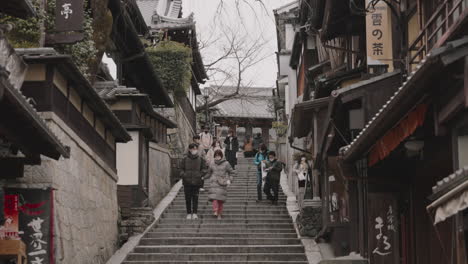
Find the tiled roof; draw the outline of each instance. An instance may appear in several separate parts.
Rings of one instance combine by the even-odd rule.
[[[95,82],[94,86],[101,98],[107,101],[115,100],[119,97],[139,97],[142,101],[142,105],[148,113],[168,126],[169,128],[174,128],[178,126],[173,122],[164,116],[158,113],[153,106],[151,101],[148,95],[140,92],[137,88],[118,85],[118,82],[108,81],[105,82]]]
[[[405,94],[412,89],[415,84],[424,73],[424,71],[432,65],[433,61],[437,60],[441,54],[448,52],[459,47],[468,45],[468,37],[456,41],[450,42],[443,47],[434,50],[426,55],[426,58],[422,59],[413,71],[409,74],[407,79],[397,90],[365,126],[354,140],[348,145],[340,149],[341,154],[346,157],[353,148],[361,142],[366,140],[368,135],[372,129],[376,127],[378,123],[385,119],[384,114],[396,108],[400,99],[405,98]]]
[[[109,108],[89,82],[83,75],[78,68],[70,55],[59,54],[52,48],[38,48],[34,49],[16,49],[16,52],[28,63],[46,63],[55,64],[59,71],[68,78],[73,79],[79,87],[77,91],[80,95],[92,102],[91,106],[93,110],[104,115],[103,122],[112,129],[114,135],[119,142],[127,142],[132,139],[124,127],[122,125],[119,120]]]
[[[251,118],[274,119],[276,114],[271,109],[272,101],[272,92],[273,88],[251,88],[245,87],[240,89],[240,94],[239,98],[233,99],[223,102],[216,106],[218,111],[213,116],[226,117]],[[223,87],[215,98],[219,98],[223,95],[235,92],[235,87]]]
[[[147,25],[151,25],[153,15],[157,14],[157,15],[169,18],[178,18],[179,15],[182,8],[182,0],[137,0],[138,6],[144,18]]]
[[[446,192],[455,187],[459,185],[461,182],[468,181],[468,166],[465,166],[465,167],[458,170],[452,174],[451,174],[447,177],[439,181],[438,181],[436,185],[432,187],[433,194],[437,195],[441,193]]]

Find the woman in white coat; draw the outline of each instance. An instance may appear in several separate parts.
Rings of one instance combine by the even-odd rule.
[[[294,171],[297,177],[298,183],[298,197],[297,202],[298,200],[298,206],[301,208],[303,204],[304,196],[305,196],[306,182],[309,177],[309,165],[305,156],[301,156],[301,159],[296,163],[294,167]]]

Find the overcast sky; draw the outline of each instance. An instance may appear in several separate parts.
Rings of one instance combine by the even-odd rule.
[[[199,36],[199,41],[204,41],[214,35],[219,35],[221,28],[216,25],[222,21],[230,27],[237,27],[250,36],[252,41],[261,35],[266,42],[263,51],[268,58],[248,70],[244,79],[247,79],[249,84],[254,86],[275,87],[275,83],[277,72],[277,68],[275,52],[277,49],[276,34],[273,11],[272,10],[294,1],[290,0],[262,0],[263,4],[257,0],[183,0],[183,16],[185,17],[193,12],[197,26],[197,32]],[[206,49],[202,50],[202,56],[206,63],[216,56],[211,53],[220,47],[213,46]],[[220,2],[223,2],[222,11],[220,8]],[[240,3],[238,9],[236,6],[236,1]]]
[[[215,36],[222,36],[221,32],[222,28],[235,28],[247,36],[246,42],[252,42],[260,36],[265,43],[262,49],[263,55],[267,58],[249,69],[242,78],[244,81],[243,85],[267,87],[276,87],[275,83],[277,72],[276,58],[275,53],[277,49],[276,34],[274,19],[273,10],[294,1],[292,0],[188,0],[183,0],[183,16],[185,17],[193,12],[197,26],[198,41],[213,43],[208,47],[202,50],[202,54],[205,64],[210,62],[218,57],[217,55],[222,52],[223,40]],[[115,65],[109,58],[104,58],[104,62],[106,62],[110,68],[112,75],[115,75]],[[213,81],[208,81],[206,85],[214,85]],[[235,6],[237,1],[240,6]],[[224,23],[223,27],[218,24]],[[223,64],[229,63],[224,60]],[[214,40],[218,41],[213,44]]]

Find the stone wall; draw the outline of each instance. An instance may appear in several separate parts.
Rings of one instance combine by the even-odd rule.
[[[117,247],[118,239],[117,174],[93,152],[62,120],[52,113],[42,113],[51,129],[65,145],[71,148],[71,159],[61,159],[57,161],[45,158],[40,166],[26,166],[23,178],[1,181],[0,186],[27,188],[34,188],[51,187],[55,189],[54,196],[54,203],[55,263],[72,264],[95,264],[104,263],[113,253]]]
[[[185,115],[182,109],[179,105],[175,105],[175,119],[177,126],[178,144],[178,148],[179,148],[177,152],[181,153],[185,153],[187,150],[188,146],[193,140],[193,136],[196,132],[197,131],[193,131],[192,126],[191,126],[189,121]]]
[[[149,206],[154,208],[165,196],[169,192],[171,188],[171,158],[170,154],[169,149],[158,144],[150,142],[149,149],[149,196],[148,198],[149,202]]]

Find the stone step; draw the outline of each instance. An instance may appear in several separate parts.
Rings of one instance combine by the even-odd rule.
[[[188,254],[144,253],[131,253],[126,260],[131,261],[159,261],[163,260],[178,261],[239,261],[243,262],[246,261],[305,261],[307,260],[304,254],[296,253],[270,253],[266,254],[258,253],[237,253],[233,254],[225,253],[198,254],[196,253]]]
[[[204,246],[206,245],[196,246],[191,245],[189,246],[137,246],[134,251],[136,253],[274,253],[278,252],[289,253],[303,253],[304,251],[302,245],[272,245],[268,246],[262,245],[258,246],[254,245],[212,245]]]
[[[267,225],[272,224],[290,224],[292,220],[288,219],[267,219],[269,220],[261,219],[224,219],[218,220],[213,217],[211,218],[203,218],[195,220],[190,220],[178,218],[164,218],[158,221],[162,224],[191,224],[195,221],[201,224],[238,224],[236,225],[243,224],[263,224]]]
[[[183,188],[163,214],[161,219],[144,235],[139,244],[123,263],[129,264],[172,263],[237,264],[241,263],[262,264],[307,264],[307,259],[304,253],[304,249],[298,236],[291,218],[286,208],[287,197],[280,189],[278,206],[273,205],[267,200],[256,202],[257,194],[257,168],[253,163],[253,159],[241,159],[236,169],[237,174],[228,190],[228,197],[223,209],[223,218],[219,221],[212,213],[212,204],[208,199],[208,191],[200,192],[198,211],[199,220],[185,220],[186,215],[185,200]],[[208,180],[205,184],[205,189],[210,189]]]
[[[225,223],[222,221],[213,222],[209,223],[205,223],[199,220],[187,220],[187,222],[181,223],[169,224],[171,223],[157,223],[156,225],[159,227],[166,227],[177,228],[187,227],[194,228],[192,227],[207,228],[226,228],[226,230],[233,229],[273,229],[280,228],[278,229],[289,228],[293,228],[292,222],[286,223],[271,223],[267,224],[255,223],[238,223],[234,224],[230,223]]]
[[[228,197],[239,198],[256,198],[257,194],[256,187],[252,191],[246,192],[231,192],[229,189],[227,192]],[[206,196],[206,198],[209,194],[209,188],[207,187],[205,192],[201,192],[200,191],[199,196]],[[185,194],[182,194],[178,196],[177,195],[176,200],[185,197]],[[280,192],[278,196],[281,198],[286,198],[287,196],[281,193]],[[262,190],[262,195],[264,195],[263,191]]]
[[[177,261],[163,260],[161,261],[125,261],[121,263],[126,264],[157,264],[161,263],[170,264],[308,264],[308,262],[306,261]]]
[[[253,214],[256,212],[246,213],[241,213],[237,214],[229,213],[224,212],[223,217],[224,220],[234,219],[238,220],[247,219],[253,219],[268,220],[272,219],[285,220],[291,220],[291,216],[284,214],[266,214],[268,213],[262,214]],[[171,212],[164,213],[162,217],[163,219],[167,219],[176,218],[186,217],[185,211],[177,213]],[[209,219],[214,217],[210,210],[204,210],[203,212],[201,211],[196,215],[202,219],[207,218]]]
[[[301,244],[300,240],[296,238],[281,239],[273,238],[204,238],[188,237],[166,238],[145,238],[145,237],[140,240],[140,245],[282,245]]]
[[[225,228],[215,228],[205,229],[196,227],[186,228],[159,227],[151,229],[151,232],[173,232],[202,233],[206,232],[221,233],[229,231],[230,232],[235,232],[241,234],[268,233],[272,233],[281,234],[295,232],[295,229],[291,227],[290,228],[286,228],[280,229],[282,228],[268,229],[230,229],[226,230]]]
[[[274,232],[268,233],[235,233],[231,232],[227,233],[221,232],[212,232],[205,234],[206,233],[192,232],[191,233],[185,232],[149,232],[144,236],[147,238],[175,237],[190,237],[209,238],[213,237],[224,238],[280,238],[297,238],[297,234],[292,232],[286,233],[278,233]]]
[[[242,206],[233,206],[225,205],[223,211],[226,215],[233,214],[242,214],[246,213],[249,214],[253,213],[264,214],[269,214],[286,215],[287,213],[286,209],[278,206],[274,206],[270,204],[263,207],[261,206],[248,206],[250,207]],[[168,213],[178,213],[176,214],[186,213],[186,205],[178,205],[172,207]],[[198,209],[198,213],[203,214],[207,214],[212,212],[212,205],[211,204],[207,205],[199,205]]]
[[[256,202],[256,200],[251,199],[247,199],[239,200],[233,199],[231,200],[227,200],[226,202],[226,206],[231,205],[231,206],[234,205],[261,205]],[[202,196],[200,199],[199,197],[199,205],[211,203],[208,199],[207,196],[204,200]],[[185,205],[185,199],[178,199],[180,200],[176,200],[171,204],[176,205]],[[278,202],[280,204],[285,205],[286,199],[279,199]]]

